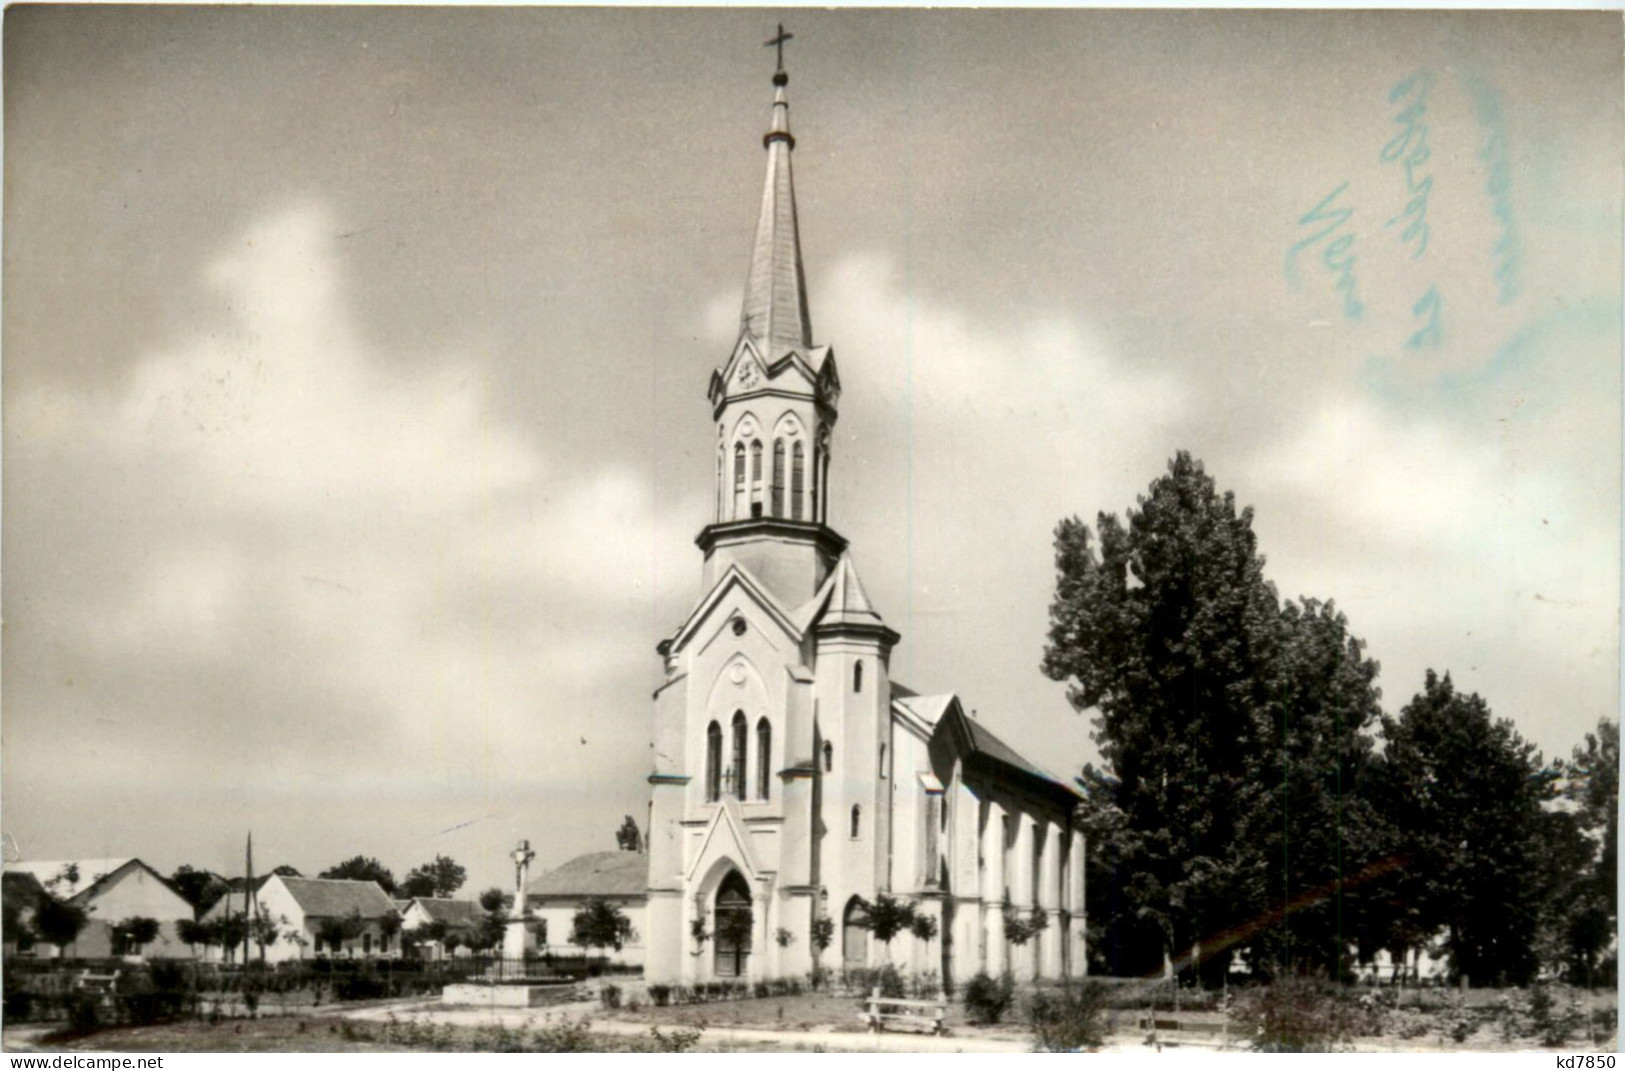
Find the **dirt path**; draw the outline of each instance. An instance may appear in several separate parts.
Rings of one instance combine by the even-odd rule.
[[[829,1028],[796,1031],[708,1025],[702,1038],[706,1044],[768,1045],[778,1047],[853,1052],[1014,1053],[1031,1051],[1031,1043],[1017,1039],[954,1035],[943,1037],[899,1032],[878,1034]],[[592,1032],[612,1035],[646,1037],[652,1024],[605,1018],[597,1002],[562,1004],[542,1009],[518,1009],[445,1006],[436,1001],[412,1001],[365,1008],[336,1009],[330,1014],[359,1021],[382,1022],[391,1017],[464,1027],[501,1025],[513,1029],[530,1029],[568,1020],[590,1020]]]

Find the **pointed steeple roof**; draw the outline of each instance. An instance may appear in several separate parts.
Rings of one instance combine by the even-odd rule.
[[[817,594],[794,614],[798,625],[805,631],[816,626],[850,626],[883,631],[888,637],[887,643],[895,643],[899,637],[887,627],[869,599],[850,554],[843,554]]]
[[[775,96],[770,127],[763,140],[769,160],[742,312],[741,330],[758,341],[772,361],[785,349],[808,350],[812,339],[792,177],[791,156],[795,142],[789,128],[789,106],[786,94],[788,75],[781,69],[774,74]]]

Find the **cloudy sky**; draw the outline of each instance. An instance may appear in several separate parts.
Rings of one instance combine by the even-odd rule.
[[[831,508],[881,612],[903,635],[893,675],[919,690],[953,690],[1014,743],[1062,774],[1092,757],[1088,723],[1038,671],[1053,580],[1049,533],[1062,516],[1124,510],[1182,447],[1249,505],[1281,594],[1335,598],[1381,664],[1386,707],[1395,713],[1436,666],[1553,755],[1617,707],[1620,480],[1621,47],[1617,15],[10,8],[5,24],[3,809],[5,831],[29,858],[127,854],[236,871],[249,826],[260,861],[314,870],[361,851],[403,871],[440,851],[467,863],[476,888],[506,880],[505,850],[526,835],[547,865],[612,844],[622,814],[645,815],[655,647],[700,595],[697,534],[712,496],[706,378],[732,344],[762,174],[773,24],[787,22],[799,201],[815,336],[838,352],[844,383]]]

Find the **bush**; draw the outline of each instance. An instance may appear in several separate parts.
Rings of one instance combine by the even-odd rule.
[[[881,996],[890,998],[905,999],[908,995],[906,983],[896,966],[889,964],[878,968],[856,968],[845,972],[843,979],[849,990],[856,991],[866,1003],[872,991],[878,987]]]
[[[703,1032],[703,1026],[692,1029],[675,1028],[668,1034],[662,1032],[657,1024],[650,1027],[650,1036],[656,1051],[682,1053],[690,1051],[699,1040]]]
[[[0,1005],[0,1013],[5,1016],[5,1022],[28,1022],[29,1012],[34,1011],[34,995],[23,988],[20,978],[5,978],[5,997]]]
[[[656,984],[648,987],[648,992],[655,1007],[665,1007],[669,1005],[673,987],[663,984]]]
[[[1309,1052],[1326,1051],[1347,1032],[1346,1016],[1334,986],[1323,979],[1284,975],[1265,985],[1253,989],[1236,1002],[1233,1014],[1241,1028],[1253,1038],[1252,1048],[1265,1052]]]
[[[342,1001],[355,1001],[381,998],[386,995],[386,985],[383,979],[370,971],[340,974],[332,979],[332,989],[335,1000]]]
[[[1458,1044],[1465,1043],[1478,1029],[1482,1023],[1475,1011],[1467,1006],[1464,997],[1458,996],[1451,1000],[1440,1018],[1443,1031]]]
[[[1558,1047],[1567,1042],[1584,1024],[1584,1014],[1576,998],[1563,999],[1564,994],[1555,987],[1539,983],[1530,990],[1528,1000],[1528,1032],[1538,1038],[1543,1046]]]
[[[80,1035],[92,1033],[101,1026],[100,1005],[100,995],[81,991],[70,994],[67,1003],[68,1029],[70,1033]]]
[[[134,973],[120,981],[114,1001],[119,1020],[128,1025],[149,1025],[178,1018],[182,994],[173,991],[160,989],[148,973]]]
[[[600,991],[600,1003],[606,1009],[620,1009],[622,998],[622,990],[618,985],[610,984],[605,984]]]
[[[978,972],[965,987],[964,1006],[971,1022],[986,1025],[998,1024],[1009,1009],[1014,999],[1013,977],[1007,972],[997,981],[984,972]]]
[[[1104,1020],[1105,988],[1097,982],[1090,981],[1077,988],[1069,987],[1059,993],[1036,993],[1029,1004],[1029,1018],[1040,1050],[1052,1052],[1073,1051],[1096,1048],[1105,1041],[1105,1024]]]
[[[595,1051],[589,1022],[584,1019],[577,1021],[567,1021],[537,1030],[532,1037],[532,1051],[543,1053],[581,1053]]]
[[[936,998],[943,994],[944,990],[938,972],[932,970],[928,970],[912,977],[909,986],[912,999],[928,1000]]]

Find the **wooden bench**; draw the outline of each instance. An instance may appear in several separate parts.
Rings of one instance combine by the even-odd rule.
[[[116,970],[108,974],[96,974],[86,968],[74,980],[74,988],[104,995],[110,995],[116,991],[121,972]]]
[[[121,972],[116,970],[108,974],[98,974],[86,969],[73,978],[73,989],[77,992],[82,992],[92,995],[99,1006],[110,1007],[116,994]]]
[[[887,1023],[911,1025],[929,1028],[930,1033],[938,1035],[945,1034],[946,1000],[911,1000],[881,996],[880,989],[874,988],[869,996],[866,1010],[859,1013],[859,1017],[875,1033],[881,1032]]]

